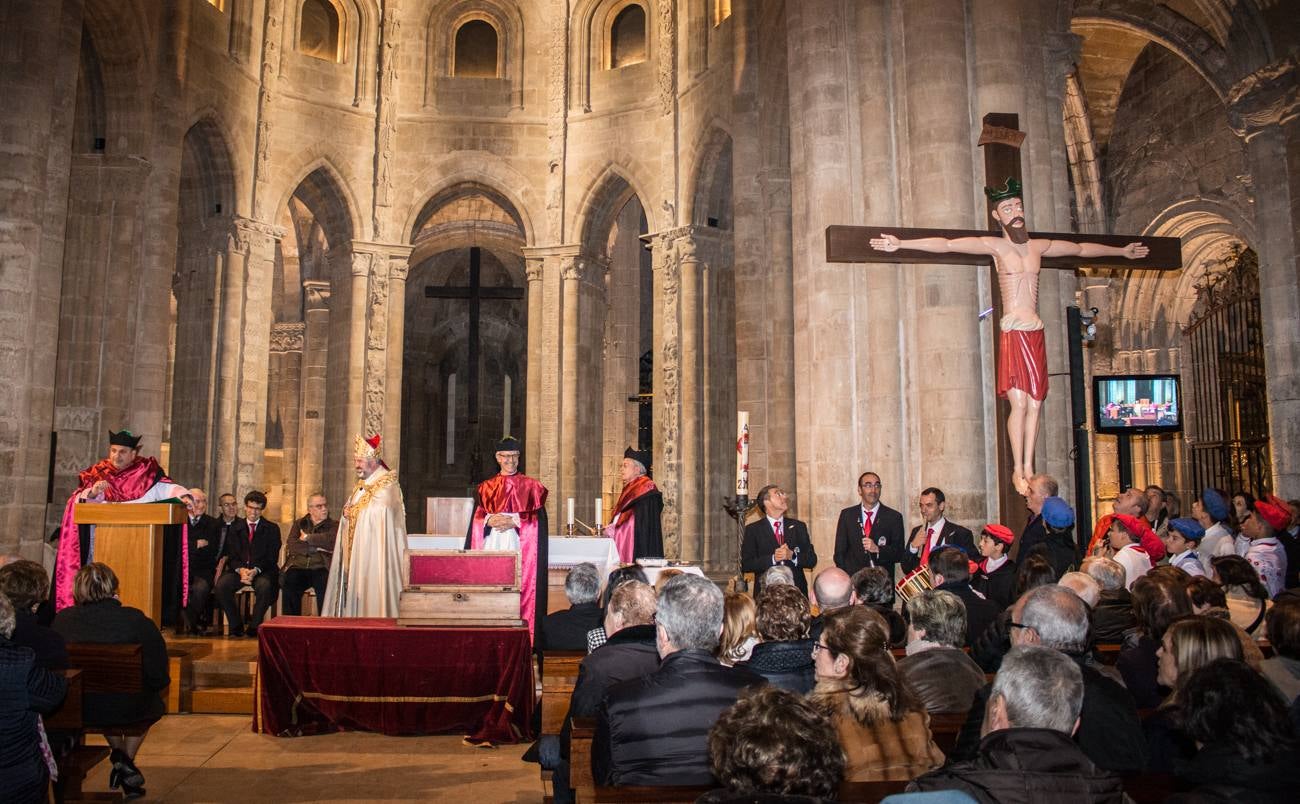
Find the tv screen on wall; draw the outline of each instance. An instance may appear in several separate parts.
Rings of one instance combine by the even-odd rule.
[[[1097,433],[1112,434],[1148,434],[1177,432],[1182,429],[1179,376],[1171,374],[1147,375],[1114,375],[1094,377],[1093,400],[1094,427]]]

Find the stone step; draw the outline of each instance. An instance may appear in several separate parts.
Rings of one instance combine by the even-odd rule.
[[[256,663],[251,661],[223,661],[201,660],[191,664],[191,673],[192,683],[195,688],[206,687],[226,687],[251,686],[255,671]]]
[[[251,715],[253,711],[253,690],[250,686],[212,687],[195,688],[191,694],[191,712],[197,714],[238,714]]]

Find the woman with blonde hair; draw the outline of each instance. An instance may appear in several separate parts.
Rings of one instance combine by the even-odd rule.
[[[933,741],[925,708],[897,668],[889,650],[887,626],[882,617],[865,608],[857,606],[832,611],[826,615],[822,634],[813,647],[817,682],[810,699],[834,722],[846,758],[845,781],[886,781],[909,780],[943,764],[945,757]]]
[[[1195,742],[1182,730],[1181,691],[1189,677],[1197,670],[1220,658],[1242,660],[1242,646],[1236,630],[1229,621],[1209,616],[1193,616],[1175,621],[1165,631],[1157,652],[1158,684],[1172,690],[1157,709],[1143,721],[1143,729],[1148,745],[1147,772],[1172,772],[1176,761],[1190,759],[1196,752]]]
[[[754,645],[758,643],[757,620],[757,608],[753,598],[743,593],[734,592],[726,594],[724,604],[724,622],[718,650],[718,658],[721,663],[730,666],[749,659]]]

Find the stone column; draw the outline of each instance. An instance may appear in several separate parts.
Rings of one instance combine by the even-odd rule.
[[[1264,338],[1273,487],[1281,496],[1294,496],[1300,488],[1300,453],[1294,447],[1300,440],[1300,313],[1300,243],[1296,242],[1300,224],[1300,95],[1295,88],[1300,77],[1300,58],[1294,55],[1252,73],[1232,88],[1229,99],[1229,123],[1245,138],[1255,187],[1260,303]]]
[[[4,97],[5,113],[0,120],[0,142],[4,142],[4,189],[0,196],[0,262],[3,266],[4,297],[0,304],[0,360],[5,380],[0,390],[0,464],[8,481],[8,492],[0,501],[0,552],[17,552],[40,561],[46,528],[45,509],[47,475],[50,464],[50,435],[53,430],[55,372],[69,170],[82,26],[82,0],[18,0],[0,4],[0,97]],[[63,501],[56,498],[50,508],[50,523],[62,515]]]
[[[524,452],[526,456],[540,456],[541,433],[539,424],[543,416],[540,401],[541,376],[543,363],[542,344],[542,324],[544,316],[542,281],[546,262],[542,256],[526,256],[528,344],[526,383],[526,399],[530,400],[525,409],[525,435]]]
[[[390,252],[388,262],[389,279],[388,296],[388,326],[386,344],[387,369],[385,378],[383,431],[385,447],[384,452],[388,465],[396,471],[399,467],[401,454],[401,411],[403,376],[403,353],[406,292],[406,283],[409,270],[409,247],[405,254]]]
[[[599,402],[598,383],[593,381],[601,371],[596,357],[604,325],[603,287],[605,266],[602,262],[584,254],[562,256],[560,263],[562,282],[562,365],[561,370],[559,464],[559,498],[576,497],[577,518],[594,523],[594,500],[599,491]],[[609,508],[606,504],[604,518],[608,518]]]
[[[268,376],[274,267],[276,244],[283,234],[278,228],[241,218],[236,225],[247,245],[240,339],[241,351],[235,426],[237,434],[236,461],[234,476],[236,488],[245,493],[249,490],[262,487],[268,389]]]
[[[680,272],[675,241],[676,230],[655,234],[652,254],[653,264],[654,369],[652,382],[653,402],[653,424],[655,451],[655,482],[663,495],[664,503],[661,521],[665,555],[678,559],[682,554],[682,507],[681,503],[682,469],[680,408],[682,359],[680,308]]]
[[[703,479],[707,457],[703,442],[704,394],[704,363],[707,349],[704,334],[704,275],[707,267],[697,255],[695,242],[687,230],[674,241],[680,279],[680,428],[679,437],[680,459],[680,488],[679,559],[695,562],[701,559],[704,524],[703,513]]]
[[[272,325],[270,347],[271,375],[278,377],[277,388],[269,389],[271,403],[281,410],[280,476],[281,480],[279,492],[274,498],[278,503],[278,514],[267,514],[279,521],[291,521],[305,509],[305,498],[301,497],[298,479],[300,433],[302,402],[305,322],[285,322]],[[275,471],[268,471],[268,476],[274,476]]]
[[[330,313],[330,284],[325,281],[304,281],[304,322],[300,424],[298,442],[297,495],[303,505],[306,501],[306,496],[324,489],[323,467],[328,457],[324,452],[325,425],[324,414],[327,405],[326,378]],[[342,500],[329,499],[336,517],[341,509]]]

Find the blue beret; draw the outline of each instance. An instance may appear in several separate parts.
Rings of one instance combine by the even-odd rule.
[[[1047,497],[1044,502],[1041,513],[1046,524],[1054,528],[1063,528],[1071,526],[1075,523],[1075,513],[1066,501],[1058,496]]]
[[[1198,541],[1204,536],[1205,530],[1195,519],[1183,517],[1174,519],[1169,522],[1169,527],[1179,533],[1186,539],[1192,541]]]
[[[1229,509],[1227,500],[1219,492],[1212,488],[1207,488],[1202,492],[1201,501],[1206,511],[1215,521],[1222,521],[1228,518]]]

